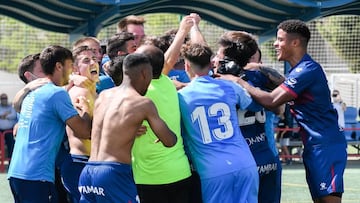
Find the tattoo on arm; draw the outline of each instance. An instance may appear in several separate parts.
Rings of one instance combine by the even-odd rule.
[[[260,72],[266,76],[269,80],[269,84],[268,82],[267,87],[268,88],[271,90],[275,89],[278,86],[282,83],[283,83],[285,79],[279,72],[272,68],[261,66],[259,68]]]

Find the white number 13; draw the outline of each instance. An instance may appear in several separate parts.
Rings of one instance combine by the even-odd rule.
[[[212,142],[212,138],[211,134],[217,139],[220,140],[229,138],[233,136],[234,131],[233,126],[230,119],[230,109],[228,105],[224,103],[215,103],[209,107],[208,112],[205,111],[205,107],[203,106],[196,107],[194,111],[193,111],[191,115],[192,121],[194,124],[197,120],[198,121],[200,130],[202,135],[203,143],[205,144],[210,143]],[[218,124],[219,125],[224,126],[224,130],[222,131],[220,127],[212,129],[212,134],[210,131],[208,120],[207,118],[210,117],[214,117],[218,115],[218,111],[222,114],[217,118]]]

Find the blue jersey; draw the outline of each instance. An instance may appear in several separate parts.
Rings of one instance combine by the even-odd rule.
[[[8,176],[26,180],[37,180],[54,182],[55,164],[55,160],[65,133],[66,120],[78,114],[74,108],[67,92],[61,87],[56,86],[52,83],[49,83],[31,92],[25,97],[20,114],[19,125],[13,155],[9,169]]]
[[[260,111],[244,110],[238,110],[238,118],[240,129],[248,144],[256,162],[260,179],[258,198],[258,202],[280,202],[281,187],[280,184],[273,184],[280,180],[281,173],[277,171],[282,169],[280,168],[278,162],[279,164],[279,158],[273,153],[268,141],[265,131],[266,113],[263,107]],[[262,74],[258,71],[246,71],[247,78],[249,83],[256,87],[263,89],[267,82],[267,78]]]
[[[260,135],[262,132],[263,134],[262,129],[265,128],[265,133],[266,141],[276,157],[278,153],[277,150],[275,143],[274,135],[273,120],[275,115],[271,112],[265,110],[265,116],[264,113],[264,109],[263,111],[255,113],[256,115],[254,120],[254,117],[250,117],[251,120],[253,120],[253,127],[251,127],[251,125],[248,120],[247,124],[243,125],[242,130],[243,133],[250,130],[249,134],[253,134]],[[245,74],[246,78],[250,84],[263,90],[268,91],[269,91],[266,85],[270,82],[268,78],[263,74],[259,71],[245,71]],[[250,115],[250,112],[246,113]],[[263,121],[265,118],[265,124]],[[260,129],[256,129],[257,126]],[[264,147],[260,147],[263,148],[264,150]]]
[[[287,78],[281,86],[295,98],[290,104],[291,112],[301,127],[300,132],[305,148],[315,145],[321,146],[325,146],[329,144],[340,143],[346,143],[346,141],[342,131],[340,131],[338,124],[337,114],[331,102],[330,96],[330,92],[325,74],[321,66],[313,60],[307,53],[298,64],[291,69]]]
[[[248,110],[240,110],[239,108],[238,113],[238,121],[241,131],[247,142],[253,154],[257,152],[261,152],[265,150],[270,149],[267,140],[265,133],[265,123],[266,117],[264,109],[256,112]]]
[[[172,79],[172,80],[176,80],[184,83],[189,83],[190,81],[190,79],[185,70],[179,70],[173,69],[168,73],[168,77]]]
[[[267,138],[265,134],[265,129],[266,115],[265,110],[263,107],[258,111],[248,110],[244,110],[238,109],[237,113],[238,117],[238,121],[241,131],[247,142],[256,160],[256,156],[264,156],[264,152],[268,153],[267,152],[271,150],[268,143]],[[246,71],[247,78],[249,83],[253,86],[263,88],[267,82],[267,78],[262,74],[258,71]],[[275,157],[275,155],[274,155],[270,157]]]
[[[189,154],[193,164],[202,179],[215,177],[226,174],[256,165],[252,155],[246,142],[240,131],[237,120],[236,106],[242,109],[246,108],[252,103],[252,99],[245,90],[233,82],[215,79],[209,76],[197,77],[185,87],[179,91],[179,98],[183,129],[184,140]]]
[[[111,77],[107,75],[100,75],[99,77],[99,81],[96,85],[96,91],[99,95],[101,91],[112,88],[113,87],[115,87],[115,85]]]

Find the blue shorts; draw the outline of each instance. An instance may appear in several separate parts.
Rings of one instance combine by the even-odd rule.
[[[115,202],[134,203],[139,202],[139,198],[137,194],[136,186],[133,179],[132,173],[131,166],[127,164],[123,164],[116,162],[88,162],[84,168],[80,176],[78,189],[79,189],[81,196],[80,202]]]
[[[273,186],[277,188],[277,189],[275,193],[274,192],[275,200],[274,202],[279,203],[280,203],[281,197],[281,187],[282,177],[281,179],[282,175],[282,167],[281,162],[278,155],[277,154],[276,158],[278,166],[277,171],[275,186]]]
[[[344,193],[343,176],[346,165],[347,160],[347,156],[346,145],[342,144],[338,144],[324,147],[313,146],[315,147],[304,149],[303,156],[303,160],[306,172],[306,178],[310,191],[312,198],[315,199],[330,195],[332,193]]]
[[[201,179],[201,186],[203,202],[210,203],[215,203],[224,202],[228,203],[251,202],[258,202],[258,198],[259,176],[255,166],[247,168],[241,170],[217,177],[205,179]]]
[[[79,177],[88,160],[89,156],[79,155],[71,155],[64,159],[63,160],[61,167],[61,175],[63,184],[65,188],[70,196],[72,203],[75,203],[79,202],[80,198],[80,193],[78,189]]]
[[[263,150],[254,154],[253,155],[255,159],[257,165],[259,176],[259,187],[258,202],[270,202],[274,203],[276,202],[280,202],[281,188],[281,164],[278,156],[275,156],[269,148],[264,150]]]
[[[49,182],[45,181],[38,181],[26,180],[10,177],[9,180],[10,187],[14,198],[14,202],[17,203],[23,202],[32,203],[56,203],[57,201],[54,183]]]

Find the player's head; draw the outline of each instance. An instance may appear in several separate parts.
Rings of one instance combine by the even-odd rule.
[[[93,37],[82,37],[73,44],[73,50],[80,46],[87,46],[92,49],[93,49],[97,59],[97,62],[100,63],[102,59],[104,53],[103,53],[100,41],[97,38]]]
[[[145,19],[141,16],[130,15],[120,20],[118,24],[118,32],[126,31],[134,34],[136,46],[140,46],[142,40],[145,36],[144,27]]]
[[[303,45],[306,46],[310,39],[311,35],[310,31],[307,25],[303,21],[295,19],[289,19],[291,20],[287,20],[280,23],[277,28],[282,30],[288,34],[293,36],[294,37],[300,38]]]
[[[141,45],[136,51],[136,53],[142,53],[146,55],[149,59],[153,69],[153,77],[154,79],[158,79],[160,77],[164,64],[164,54],[161,49],[155,46],[151,45]]]
[[[207,75],[211,67],[211,60],[212,54],[213,54],[211,50],[208,46],[201,44],[196,43],[194,44],[188,44],[182,48],[182,55],[184,56],[185,62],[185,69],[190,76],[190,77],[194,77],[196,75]]]
[[[151,81],[153,76],[152,73],[152,67],[148,58],[145,54],[139,53],[133,53],[128,55],[124,58],[123,65],[123,72],[124,74],[123,83],[128,84],[130,83],[138,92],[141,95],[145,95],[148,87]]]
[[[42,50],[42,51],[40,55],[40,63],[44,73],[47,76],[52,76],[53,81],[55,84],[60,86],[65,85],[68,83],[70,74],[73,72],[73,60],[72,53],[69,49],[59,46],[55,45],[51,45]]]
[[[216,69],[218,73],[226,73],[235,75],[239,75],[241,72],[243,67],[249,62],[251,58],[256,52],[259,48],[255,38],[250,34],[246,32],[240,31],[230,31],[223,34],[220,38],[218,44],[219,44],[219,48],[216,55],[213,59],[213,64]]]
[[[41,53],[36,53],[38,54],[32,54],[27,56],[22,59],[18,67],[18,74],[20,79],[25,83],[31,82],[31,81],[36,79],[45,77],[45,75],[42,70],[39,58],[40,54]]]
[[[107,53],[109,57],[111,60],[115,58],[117,56],[125,55],[131,53],[133,53],[136,49],[135,41],[134,40],[134,36],[132,33],[124,31],[124,32],[117,33],[107,40]]]
[[[260,47],[250,59],[249,62],[258,63],[262,63],[262,53],[260,49]]]
[[[111,60],[110,65],[108,71],[109,74],[116,86],[118,86],[122,83],[123,77],[123,62],[126,55],[122,55],[124,56],[118,56]]]
[[[92,81],[97,82],[99,81],[99,64],[96,55],[95,50],[94,50],[87,46],[79,46],[71,53],[73,53],[74,63],[74,72],[76,72],[81,75],[86,77]]]
[[[281,22],[278,26],[277,36],[274,45],[277,55],[277,59],[280,61],[287,61],[291,63],[293,56],[299,54],[303,55],[306,52],[307,46],[311,36],[309,29],[306,24],[302,21],[293,19]],[[291,64],[294,65],[296,64]]]

